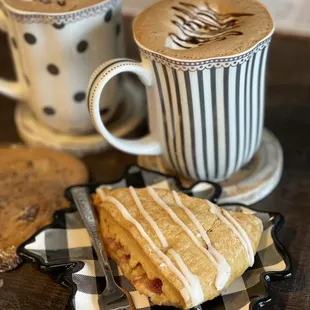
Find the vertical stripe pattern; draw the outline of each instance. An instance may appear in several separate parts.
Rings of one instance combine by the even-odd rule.
[[[202,70],[190,71],[177,70],[155,61],[152,64],[156,81],[155,85],[163,120],[164,139],[163,144],[169,166],[184,176],[196,179],[203,179],[217,181],[227,178],[235,171],[239,169],[251,159],[260,145],[264,118],[265,80],[266,63],[268,46],[252,54],[250,58],[242,63],[226,67],[222,66]]]

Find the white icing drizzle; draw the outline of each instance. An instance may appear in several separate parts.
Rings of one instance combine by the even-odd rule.
[[[204,228],[197,218],[189,208],[185,207],[179,195],[174,191],[172,191],[175,200],[178,206],[183,209],[194,225],[195,225],[199,232],[200,233],[196,235],[203,238],[208,248],[208,250],[218,263],[216,265],[218,273],[216,280],[216,287],[218,290],[222,290],[228,281],[231,273],[231,268],[223,255],[215,248],[214,248],[208,235]]]
[[[145,210],[134,188],[133,187],[129,187],[129,190],[139,210],[146,220],[151,226],[155,232],[161,243],[164,248],[168,248],[168,243],[162,232],[156,223],[152,218]]]
[[[107,201],[113,203],[118,209],[121,213],[124,218],[128,221],[135,225],[142,237],[146,240],[153,250],[164,262],[167,266],[180,280],[183,283],[184,287],[180,292],[186,303],[190,296],[191,300],[194,293],[188,281],[178,268],[176,268],[170,258],[161,251],[147,234],[137,220],[133,218],[123,204],[113,197],[105,195],[102,189],[97,188],[96,192],[100,197],[102,201]]]
[[[214,258],[205,247],[203,247],[197,238],[194,234],[181,220],[174,212],[159,196],[153,188],[149,187],[147,187],[147,189],[149,193],[156,203],[162,207],[170,216],[174,222],[178,224],[187,234],[192,240],[199,249],[210,259],[212,263],[216,266],[217,264],[216,260]]]
[[[200,282],[199,278],[190,271],[184,262],[181,257],[175,250],[169,248],[168,252],[174,259],[176,262],[179,268],[183,274],[188,280],[191,287],[192,292],[194,293],[192,296],[192,302],[193,306],[201,304],[204,300],[204,295]]]
[[[178,224],[187,234],[198,248],[206,255],[213,264],[217,267],[218,263],[217,262],[208,250],[204,247],[203,247],[197,238],[193,233],[179,218],[168,205],[165,204],[165,203],[159,196],[153,188],[149,187],[147,187],[147,189],[149,193],[156,203],[162,207],[170,216],[174,222]],[[218,286],[217,289],[219,290]]]
[[[238,222],[228,211],[224,210],[223,209],[223,213],[226,218],[234,225],[241,235],[245,242],[247,246],[249,257],[250,258],[249,265],[252,267],[254,264],[255,259],[254,254],[253,248],[251,242],[247,233],[246,232]]]
[[[250,250],[246,241],[240,232],[237,227],[234,226],[235,223],[231,221],[232,216],[225,210],[222,211],[225,212],[229,214],[229,217],[227,217],[227,214],[223,215],[218,207],[210,203],[210,211],[217,215],[219,219],[229,227],[238,238],[240,241],[246,252],[248,259],[249,265],[253,267],[254,261],[254,259],[253,250],[251,245],[250,247],[252,250]],[[243,230],[240,225],[237,226]]]

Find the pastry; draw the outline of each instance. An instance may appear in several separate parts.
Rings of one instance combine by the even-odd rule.
[[[74,184],[86,183],[88,179],[88,171],[82,162],[70,155],[52,150],[41,148],[18,147],[16,148],[0,148],[0,220],[1,224],[0,243],[0,271],[6,271],[16,267],[19,261],[16,255],[16,248],[24,241],[29,238],[39,229],[51,223],[53,213],[57,210],[63,208],[68,205],[63,196],[64,190],[68,187]]]
[[[94,201],[98,211],[101,230],[107,252],[119,265],[123,273],[133,284],[138,291],[149,296],[154,304],[161,305],[168,305],[188,309],[216,297],[249,267],[254,264],[254,258],[263,230],[261,221],[253,215],[236,212],[229,212],[220,208],[208,201],[191,197],[181,193],[164,189],[154,189],[150,187],[142,189],[135,189],[131,187],[126,189],[115,189],[110,191],[103,188],[98,188]]]

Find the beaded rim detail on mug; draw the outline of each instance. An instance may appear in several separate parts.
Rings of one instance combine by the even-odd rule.
[[[91,83],[89,84],[87,92],[88,93],[87,102],[88,110],[90,114],[93,124],[95,124],[96,123],[94,117],[93,118],[94,112],[94,104],[95,106],[94,99],[94,94],[96,91],[98,87],[99,82],[98,81],[95,85],[91,85]],[[137,66],[140,63],[124,58],[123,59],[119,59],[125,61],[123,62],[122,62],[118,65],[108,70],[100,79],[101,82],[107,75],[121,67],[123,67],[129,65]],[[92,75],[90,79],[90,82],[94,80],[96,76],[106,69],[106,64],[104,63],[95,70]],[[92,89],[92,86],[94,86],[94,89]],[[111,61],[112,63],[113,65],[113,61]]]
[[[233,67],[243,63],[251,58],[256,52],[261,51],[268,47],[271,40],[271,36],[270,36],[259,43],[250,50],[238,56],[224,57],[212,59],[196,61],[185,61],[172,59],[156,53],[146,50],[139,46],[140,52],[142,56],[148,59],[162,64],[173,68],[177,70],[188,71],[194,71],[214,68],[218,68],[225,67],[223,68]]]
[[[64,12],[59,14],[53,13],[36,13],[20,11],[16,10],[5,4],[2,6],[9,8],[7,11],[14,19],[21,23],[28,24],[36,23],[47,24],[67,24],[76,22],[87,18],[96,16],[104,13],[111,9],[118,8],[121,4],[121,0],[108,0],[103,3],[96,4],[89,7],[83,8],[76,11],[68,12]]]

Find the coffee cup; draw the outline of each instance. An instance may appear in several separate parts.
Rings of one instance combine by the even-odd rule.
[[[0,79],[0,93],[13,98],[20,100],[30,108],[38,120],[52,130],[73,135],[85,134],[95,130],[88,115],[86,100],[86,90],[89,78],[94,69],[104,61],[117,57],[123,56],[123,46],[121,12],[121,0],[63,0],[59,1],[37,0],[2,0],[0,8],[0,29],[7,32],[16,71],[17,78],[16,82]],[[107,121],[112,117],[118,106],[120,99],[118,81],[111,81],[100,99],[100,109],[103,120]]]
[[[219,181],[226,179],[250,161],[259,147],[261,142],[264,120],[266,64],[269,44],[274,30],[274,24],[267,9],[261,4],[253,0],[211,0],[207,2],[199,0],[186,1],[164,0],[155,4],[136,17],[133,27],[134,37],[140,51],[142,63],[126,59],[114,59],[102,64],[93,74],[90,80],[87,97],[90,115],[97,130],[115,147],[125,152],[138,155],[162,155],[166,165],[180,175],[193,179]],[[134,72],[146,86],[150,132],[147,136],[137,140],[123,140],[110,134],[100,116],[99,99],[107,83],[115,76],[124,72]]]

